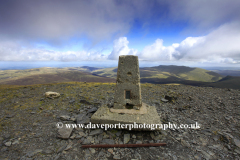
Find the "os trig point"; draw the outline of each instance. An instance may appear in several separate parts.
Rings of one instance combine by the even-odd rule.
[[[140,79],[139,66],[138,57],[131,55],[119,56],[117,77],[114,101],[114,104],[112,108],[105,106],[100,107],[97,111],[91,118],[91,123],[110,124],[120,124],[118,123],[125,124],[141,124],[145,126],[144,124],[150,124],[148,125],[157,124],[161,124],[160,118],[154,106],[149,106],[142,102],[141,96]],[[152,130],[149,128],[134,128],[137,130]],[[158,130],[160,129],[155,128]]]
[[[140,79],[139,66],[138,57],[136,56],[120,56],[119,58],[117,76],[116,87],[114,101],[114,109],[139,109],[142,105],[141,96]]]

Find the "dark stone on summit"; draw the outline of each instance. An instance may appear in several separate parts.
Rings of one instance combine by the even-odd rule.
[[[87,139],[84,139],[82,143],[84,145],[91,144],[91,141]]]
[[[200,132],[203,133],[203,134],[211,136],[212,135],[211,130],[207,129],[203,130]]]
[[[185,120],[186,125],[187,124],[194,124],[196,123],[192,120],[188,118]]]
[[[94,103],[94,107],[102,106],[101,105],[101,103]]]
[[[164,98],[169,101],[172,101],[173,99],[174,98],[166,95],[165,96]]]
[[[115,141],[112,139],[103,139],[102,142],[102,144],[115,144]]]
[[[93,113],[97,111],[99,109],[95,107],[92,108],[87,111],[87,113]]]
[[[70,103],[74,103],[75,101],[75,99],[73,99],[68,102]]]
[[[97,130],[92,130],[89,135],[90,136],[98,135],[104,132],[103,131],[102,129],[95,129]]]
[[[221,135],[220,138],[221,141],[227,143],[228,144],[229,143],[229,139],[224,135]]]
[[[11,118],[15,116],[15,114],[10,114],[12,115],[7,115],[6,118]]]
[[[59,153],[63,151],[67,146],[67,144],[65,144],[60,148],[58,149],[57,153]]]
[[[109,103],[107,104],[108,108],[112,108],[113,106],[113,104]]]
[[[83,104],[91,105],[91,103],[85,100],[80,100],[80,103],[85,103]]]
[[[85,114],[79,114],[79,116],[78,114],[76,118],[77,124],[86,124],[90,122],[90,118]]]

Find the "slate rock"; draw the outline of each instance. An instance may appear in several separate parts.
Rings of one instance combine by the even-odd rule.
[[[213,137],[214,142],[215,141],[219,140],[219,136],[215,135]]]
[[[130,134],[124,134],[124,144],[127,144],[129,142],[130,138]]]
[[[100,135],[98,135],[97,139],[99,140],[97,141],[102,141],[103,139],[103,135],[101,133]]]
[[[240,140],[239,140],[235,138],[234,137],[234,142],[236,146],[240,148]]]
[[[91,141],[90,140],[85,138],[82,143],[84,145],[91,144]]]
[[[42,152],[42,149],[36,149],[35,151],[29,152],[25,155],[28,157],[32,157],[38,153]]]
[[[73,145],[73,143],[71,141],[64,150],[65,151],[72,149]]]
[[[101,157],[105,155],[105,151],[104,153],[103,150],[101,150],[98,155],[98,157]]]
[[[85,152],[85,157],[83,157],[87,160],[88,160],[89,157],[91,157],[91,154],[89,150],[90,149],[86,149]]]
[[[74,139],[76,136],[76,134],[73,134],[70,138],[70,139]]]
[[[119,155],[115,155],[114,154],[113,159],[121,159]]]
[[[59,117],[61,118],[60,119],[64,121],[69,121],[71,117],[67,115],[63,115]]]
[[[219,144],[211,146],[207,146],[212,149],[219,150],[224,150],[224,146],[223,146]]]
[[[185,122],[187,124],[193,124],[196,123],[192,120],[188,118],[187,118]],[[204,130],[207,132],[209,132],[209,130]],[[211,132],[211,131],[210,130],[210,132]]]
[[[107,135],[109,135],[111,137],[115,137],[115,134],[109,131],[107,131]]]
[[[170,96],[166,95],[165,96],[164,98],[169,101],[172,101],[175,97]]]
[[[163,136],[159,134],[159,135],[153,137],[153,138],[155,141],[160,140],[161,140]]]
[[[59,153],[63,151],[67,146],[67,144],[64,144],[62,147],[57,150],[57,153]]]
[[[16,140],[11,144],[15,145],[13,144],[19,144],[19,142],[20,141]]]
[[[77,116],[76,118],[77,124],[88,124],[90,121],[90,119],[86,114],[82,113],[78,115]]]
[[[94,107],[98,107],[102,105],[101,103],[94,103],[94,105],[93,103]]]
[[[105,131],[103,134],[103,139],[108,139],[109,137],[109,136]]]
[[[190,144],[186,141],[182,139],[181,138],[181,143],[183,146],[190,147]]]
[[[165,136],[169,135],[168,134],[166,131],[162,130],[161,129],[161,134]]]
[[[164,98],[161,98],[161,101],[164,102],[168,102],[168,100]]]
[[[94,138],[92,136],[88,136],[87,139],[92,143],[94,143]]]
[[[4,142],[5,146],[10,147],[12,143],[10,142],[12,141],[9,141],[5,143]]]
[[[240,149],[235,149],[234,152],[238,153],[239,155],[240,153]]]
[[[15,116],[15,114],[9,114],[11,115],[6,115],[6,118],[11,118]]]
[[[1,152],[4,152],[8,150],[8,147],[2,147],[1,150]]]
[[[82,137],[83,136],[77,135],[76,135],[75,139],[81,139]]]
[[[75,99],[73,99],[68,102],[71,104],[75,103]]]
[[[108,151],[109,153],[113,154],[113,149],[109,148]]]
[[[152,140],[150,140],[149,143],[154,143],[154,141]]]
[[[64,124],[63,127],[58,129],[57,133],[57,137],[63,139],[68,139],[70,136],[72,132],[73,128],[74,127],[66,128],[66,127]]]
[[[115,144],[115,141],[111,139],[103,139],[102,142],[102,144]]]
[[[150,135],[153,140],[155,137],[155,136],[153,132],[151,132]]]
[[[45,154],[50,154],[54,153],[54,147],[52,146],[47,147],[45,150],[43,150],[44,155]]]
[[[4,139],[8,139],[12,136],[10,134],[6,134],[3,136]]]
[[[199,154],[195,155],[194,154],[194,158],[197,160],[202,160],[202,156]]]
[[[94,107],[90,109],[86,112],[89,113],[94,113],[99,109],[96,107]]]
[[[205,158],[206,159],[213,159],[214,153],[213,153],[209,151],[207,152],[203,150],[201,150],[201,152]]]
[[[80,131],[79,134],[81,137],[86,137],[88,135],[84,133],[85,132]]]
[[[96,150],[92,148],[89,148],[90,152],[93,154],[95,154]]]
[[[91,136],[98,135],[104,132],[103,131],[102,129],[95,129],[97,130],[93,130],[88,134]]]
[[[121,135],[122,131],[118,131],[116,134],[116,136],[120,137],[119,136]]]
[[[87,104],[87,105],[91,105],[91,103],[83,99],[84,100],[80,100],[80,103]]]

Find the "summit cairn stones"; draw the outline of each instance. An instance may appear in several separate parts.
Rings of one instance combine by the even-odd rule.
[[[142,102],[141,96],[140,79],[139,66],[138,57],[131,55],[124,55],[119,57],[118,68],[115,93],[114,102],[113,108],[109,108],[108,106],[102,106],[95,112],[91,118],[91,123],[102,124],[116,124],[115,127],[119,124],[133,124],[134,128],[126,127],[118,127],[118,129],[141,130],[152,130],[152,128],[159,130],[161,129],[156,128],[156,124],[161,124],[160,118],[154,106],[150,106]],[[150,126],[155,126],[151,128]]]

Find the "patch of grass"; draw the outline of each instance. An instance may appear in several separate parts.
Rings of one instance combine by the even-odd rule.
[[[7,127],[11,127],[12,126],[12,122],[10,121],[3,121],[1,118],[0,123],[0,132],[2,132],[4,127],[7,126]]]

